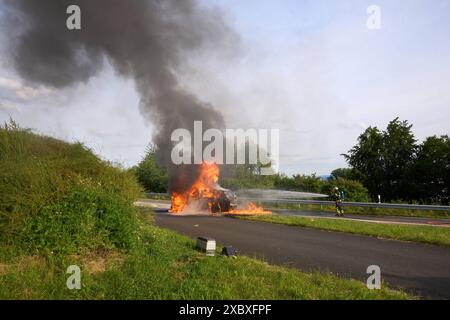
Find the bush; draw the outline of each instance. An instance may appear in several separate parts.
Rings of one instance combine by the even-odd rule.
[[[290,177],[283,175],[278,176],[275,182],[275,186],[280,189],[290,190],[295,191],[307,192],[320,193],[325,183],[325,181],[318,177],[314,174],[310,175],[303,175],[297,174]]]
[[[332,194],[332,189],[337,186],[339,189],[344,191],[345,197],[344,201],[357,202],[368,202],[370,199],[368,191],[359,181],[352,180],[348,180],[343,178],[339,178],[335,179],[328,180],[324,185],[322,189],[322,193],[330,195]]]
[[[78,186],[66,194],[61,201],[45,206],[35,215],[26,220],[19,234],[21,247],[30,252],[44,250],[60,253],[70,253],[77,252],[80,248],[93,249],[100,247],[115,247],[129,249],[136,243],[138,226],[134,208],[121,198],[104,192],[92,186]]]
[[[131,170],[136,174],[136,176],[139,182],[144,188],[148,192],[164,193],[167,192],[168,182],[168,177],[167,170],[157,164],[156,157],[156,149],[150,145],[147,150],[146,154],[143,160],[135,167]]]

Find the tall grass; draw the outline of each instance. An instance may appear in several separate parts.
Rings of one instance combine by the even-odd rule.
[[[130,235],[134,219],[132,201],[140,195],[141,190],[133,175],[100,159],[90,150],[81,143],[68,143],[52,138],[35,134],[28,130],[20,128],[13,120],[0,127],[0,242],[9,245],[14,245],[26,251],[74,251],[85,247],[100,246],[129,246],[134,241],[125,238],[124,234]]]

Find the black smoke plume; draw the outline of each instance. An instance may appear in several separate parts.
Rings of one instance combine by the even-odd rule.
[[[120,75],[134,79],[136,89],[140,96],[140,109],[143,115],[155,125],[156,131],[153,139],[158,149],[159,162],[168,167],[171,174],[171,187],[179,189],[190,184],[197,175],[195,165],[188,169],[172,166],[170,156],[172,145],[170,141],[171,132],[177,128],[186,128],[192,131],[193,120],[202,120],[204,129],[224,127],[224,120],[220,113],[179,86],[175,72],[185,58],[204,50],[219,50],[237,41],[237,36],[226,24],[220,12],[214,9],[202,7],[194,0],[3,0],[3,5],[7,8],[9,17],[6,32],[11,35],[11,56],[15,68],[24,79],[58,88],[68,87],[87,80],[98,73],[107,60]],[[74,4],[81,8],[81,30],[68,30],[66,26],[67,7]]]

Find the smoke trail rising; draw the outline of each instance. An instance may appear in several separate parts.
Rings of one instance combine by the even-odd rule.
[[[189,185],[197,176],[196,167],[184,168],[172,166],[170,159],[172,144],[170,140],[171,132],[177,128],[186,128],[192,130],[193,120],[202,120],[204,129],[224,127],[224,119],[219,112],[179,86],[175,71],[185,58],[202,50],[218,50],[237,42],[237,36],[227,25],[219,11],[209,8],[203,8],[194,0],[166,0],[162,1],[154,0],[147,1],[139,0],[3,0],[2,4],[11,14],[8,20],[6,33],[11,34],[11,55],[14,67],[23,78],[57,88],[62,88],[86,81],[101,70],[106,60],[112,65],[119,75],[133,79],[140,98],[140,109],[142,114],[156,126],[156,132],[152,140],[157,145],[159,161],[170,168],[173,186]],[[82,29],[73,31],[66,28],[67,6],[75,4],[81,8],[82,18]]]

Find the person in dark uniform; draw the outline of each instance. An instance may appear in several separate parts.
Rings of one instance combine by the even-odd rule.
[[[336,210],[336,216],[342,216],[344,215],[344,211],[342,206],[343,196],[343,192],[340,192],[338,187],[336,187],[335,186],[334,191],[332,196],[335,202]]]

